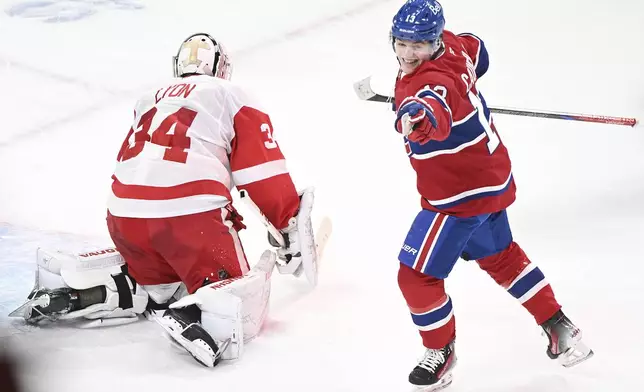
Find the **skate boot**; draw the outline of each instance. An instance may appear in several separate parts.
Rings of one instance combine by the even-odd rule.
[[[173,342],[177,344],[190,353],[197,362],[207,367],[213,367],[219,363],[222,354],[228,346],[230,341],[223,342],[220,347],[205,329],[201,325],[201,310],[195,305],[191,305],[185,308],[169,309],[164,312],[162,317],[156,319],[159,323],[166,331]]]
[[[581,341],[582,335],[581,330],[574,325],[564,314],[560,309],[558,312],[545,322],[541,326],[549,340],[549,344],[546,353],[552,359],[557,359],[560,364],[565,367],[571,367],[593,356],[594,352]]]
[[[80,309],[80,291],[69,288],[59,288],[57,289],[35,289],[29,294],[27,302],[9,314],[10,317],[22,317],[29,323],[37,323],[43,320],[49,320],[54,321],[60,317],[60,316],[75,310]]]
[[[436,391],[444,388],[450,385],[452,381],[452,370],[456,364],[456,358],[454,350],[454,341],[441,349],[427,349],[425,354],[418,364],[412,371],[409,376],[409,382],[424,392]]]

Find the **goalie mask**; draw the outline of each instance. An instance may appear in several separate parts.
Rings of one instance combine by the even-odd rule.
[[[208,34],[202,33],[198,33],[190,36],[183,42],[176,56],[173,56],[174,77],[182,77],[188,75],[206,75],[216,77],[223,79],[230,80],[232,68],[229,58],[223,46]]]

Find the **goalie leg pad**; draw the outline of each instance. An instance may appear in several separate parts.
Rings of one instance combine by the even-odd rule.
[[[210,284],[199,289],[193,294],[184,297],[170,305],[170,309],[183,308],[196,304],[201,310],[201,324],[217,343],[220,348],[228,344],[221,353],[221,359],[236,359],[242,356],[245,343],[257,336],[267,316],[270,291],[270,279],[276,263],[276,254],[268,250],[262,254],[259,262],[244,276],[223,280]]]

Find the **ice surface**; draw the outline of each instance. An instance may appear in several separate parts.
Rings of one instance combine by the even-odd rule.
[[[226,391],[408,391],[406,377],[423,350],[396,283],[398,249],[419,206],[413,175],[386,105],[357,101],[351,83],[373,73],[375,85],[390,89],[397,68],[388,39],[389,22],[402,1],[370,0],[252,1],[51,1],[0,1],[0,113],[0,327],[0,342],[21,354],[21,377],[28,391],[165,391],[207,389]],[[185,35],[204,30],[223,40],[234,56],[234,79],[249,84],[269,108],[278,139],[297,184],[317,186],[314,218],[331,215],[335,230],[322,264],[319,287],[313,292],[291,277],[275,276],[270,316],[262,335],[250,344],[243,360],[208,370],[198,366],[189,356],[173,351],[156,324],[146,322],[108,329],[88,330],[66,327],[29,327],[6,317],[32,287],[36,247],[79,249],[108,242],[104,219],[106,198],[116,152],[126,134],[136,96],[171,76],[170,58]],[[565,370],[545,357],[545,340],[529,315],[473,263],[458,263],[447,284],[457,314],[459,363],[451,391],[528,392],[644,391],[644,378],[639,365],[644,348],[642,266],[636,247],[644,237],[644,132],[637,128],[496,115],[496,125],[512,156],[519,198],[509,211],[515,238],[547,276],[569,316],[581,327],[596,356],[581,366]],[[509,106],[644,118],[644,56],[639,48],[644,34],[644,3],[631,1],[545,0],[538,2],[460,0],[444,2],[448,30],[472,32],[485,39],[492,67],[479,84],[490,105]],[[257,260],[266,244],[262,226],[248,214],[249,229],[241,234],[250,260]]]

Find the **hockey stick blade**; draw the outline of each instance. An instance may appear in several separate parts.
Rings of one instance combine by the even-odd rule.
[[[562,112],[545,111],[524,109],[520,109],[501,107],[494,107],[490,106],[489,109],[492,113],[510,115],[543,118],[565,120],[620,125],[634,127],[637,123],[637,119],[632,118],[583,114]],[[354,90],[359,99],[367,101],[389,103],[393,101],[394,97],[384,95],[374,92],[371,86],[371,76],[354,83]]]
[[[359,81],[354,83],[353,87],[355,92],[359,99],[368,101],[379,102],[391,102],[394,97],[385,96],[374,92],[371,86],[371,76],[368,77]]]

